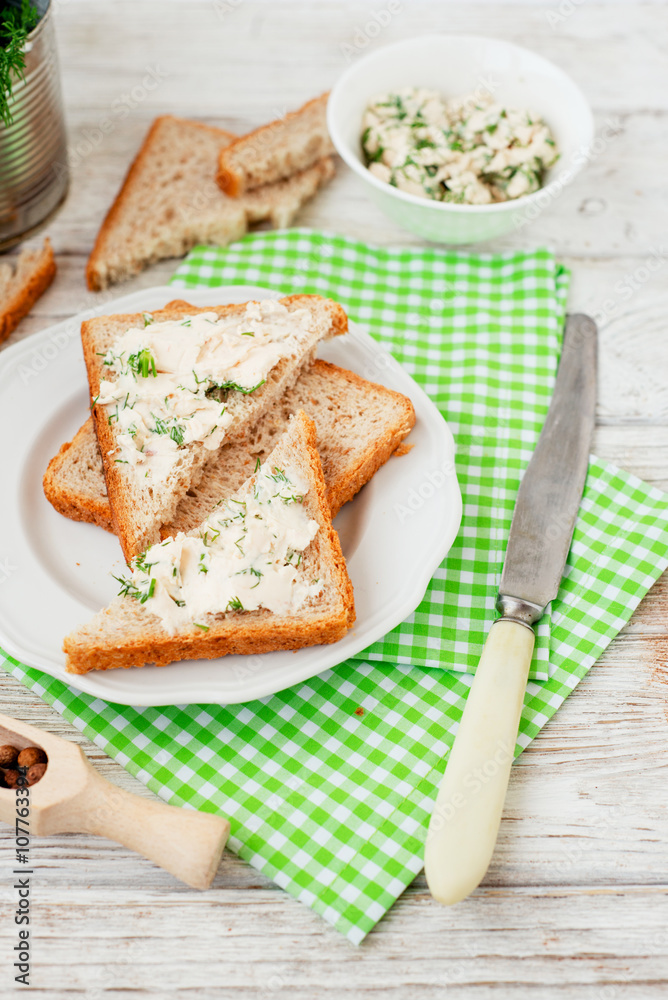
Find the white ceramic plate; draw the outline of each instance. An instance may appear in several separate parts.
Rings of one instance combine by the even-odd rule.
[[[122,297],[35,335],[0,354],[0,425],[3,429],[2,489],[0,493],[0,645],[18,659],[103,700],[138,706],[196,703],[238,703],[265,696],[316,675],[364,649],[407,617],[420,603],[432,574],[452,546],[461,520],[461,498],[453,464],[454,439],[440,413],[407,373],[359,327],[321,347],[321,357],[411,397],[418,419],[409,439],[414,447],[405,457],[390,460],[335,520],[355,592],[357,623],[344,639],[333,645],[252,656],[230,656],[217,660],[185,661],[159,668],[121,669],[78,676],[65,673],[62,638],[112,599],[119,587],[111,575],[124,567],[116,537],[94,526],[71,521],[58,514],[44,498],[41,483],[47,465],[62,443],[70,439],[87,416],[88,390],[79,337],[80,322],[91,315],[152,310],[181,295],[200,306],[279,296],[268,290],[247,285],[216,289],[153,288]]]

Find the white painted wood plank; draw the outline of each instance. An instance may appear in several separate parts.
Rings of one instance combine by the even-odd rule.
[[[668,789],[665,777],[668,718],[668,582],[658,582],[620,637],[516,764],[496,855],[484,885],[468,902],[448,911],[432,903],[421,876],[359,951],[258,873],[227,852],[211,893],[199,894],[178,885],[165,872],[107,841],[72,834],[36,842],[34,991],[47,1000],[182,996],[220,997],[389,998],[476,1000],[541,998],[654,1000],[665,995],[668,957]],[[668,151],[664,5],[582,4],[552,29],[546,15],[556,4],[457,4],[411,0],[369,48],[428,30],[477,31],[511,39],[551,57],[579,81],[597,112],[597,122],[619,116],[622,128],[605,151],[535,225],[486,250],[546,243],[573,269],[572,307],[603,315],[597,453],[663,488],[668,488],[668,350],[663,321],[668,311],[664,261],[668,211],[661,168]],[[101,116],[112,116],[114,130],[85,155],[75,155],[71,197],[50,230],[59,258],[59,279],[11,340],[18,339],[101,300],[84,288],[83,269],[95,232],[153,116],[167,111],[197,117],[240,132],[330,86],[346,65],[342,48],[383,4],[244,0],[221,20],[212,1],[59,0],[57,26],[72,144],[92,142]],[[370,205],[343,166],[333,184],[306,209],[299,222],[386,244],[417,244]],[[104,774],[124,787],[148,797],[152,794],[11,677],[0,678],[0,710],[80,742]],[[168,68],[166,79],[121,119],[119,102],[155,64]],[[176,263],[166,261],[110,295],[166,282]],[[7,891],[0,895],[0,955],[8,968]],[[646,261],[659,253],[663,265],[650,273]],[[1,828],[0,845],[8,846],[8,829]]]
[[[195,94],[203,113],[217,114],[221,106],[255,112],[262,122],[268,95],[271,103],[297,103],[319,89],[325,90],[349,64],[349,46],[361,54],[406,37],[425,33],[446,32],[487,34],[525,45],[556,61],[577,80],[589,98],[604,110],[666,109],[668,105],[668,71],[664,56],[666,13],[664,5],[574,4],[573,14],[552,27],[547,14],[559,3],[516,4],[406,1],[375,38],[366,30],[374,10],[386,9],[388,4],[323,0],[258,4],[248,0],[217,3],[213,0],[186,0],[181,4],[148,3],[135,0],[102,0],[90,5],[67,0],[59,5],[57,23],[62,48],[67,34],[77,48],[78,62],[69,68],[66,84],[67,103],[78,102],[85,93],[88,105],[107,109],[129,79],[138,84],[145,66],[161,59],[170,73],[163,96],[148,98],[157,107],[171,106],[176,113],[188,110]]]
[[[664,160],[668,143],[665,121],[650,111],[596,114],[598,133],[612,136],[602,151],[544,211],[537,220],[491,245],[491,249],[516,248],[536,243],[559,248],[560,252],[585,257],[627,256],[640,258],[633,268],[659,257],[663,269],[668,251],[668,199],[664,197],[663,178],[656,165]],[[211,112],[204,112],[197,97],[192,97],[187,108],[173,108],[165,85],[155,95],[156,106],[139,105],[121,121],[86,106],[68,105],[67,121],[72,175],[71,195],[59,221],[61,253],[89,253],[94,235],[155,115],[172,110],[240,134],[246,130],[297,106],[309,94],[304,92],[278,109],[263,89],[264,103],[257,113],[248,116],[239,108],[227,110],[220,105]],[[340,161],[337,177],[304,212],[299,223],[322,227],[336,227],[354,237],[369,238],[369,226],[376,242],[419,245],[420,239],[400,229],[369,202],[364,187]],[[114,129],[104,135],[99,126],[106,119]],[[67,52],[71,42],[66,37],[60,45]],[[333,84],[335,76],[322,89]]]
[[[408,893],[379,927],[372,940],[356,951],[303,906],[297,911],[286,897],[259,891],[254,912],[223,891],[214,890],[185,904],[180,894],[145,892],[121,893],[111,889],[94,893],[78,888],[57,896],[46,888],[36,914],[41,930],[39,948],[48,965],[36,964],[35,985],[55,997],[77,995],[98,984],[109,998],[128,995],[166,996],[164,984],[184,983],[184,995],[225,997],[291,995],[308,998],[354,997],[429,998],[440,996],[500,995],[504,997],[562,996],[605,997],[604,984],[625,984],[629,997],[658,996],[666,975],[666,900],[661,891],[598,892],[585,889],[547,892],[537,896],[532,890],[480,892],[463,914],[434,907],[423,890]],[[261,922],[272,927],[271,950],[260,930]],[[421,929],[407,944],[403,928],[412,924]],[[152,914],[150,952],[145,943],[147,913]],[[639,928],[650,908],[651,923]],[[546,983],[546,968],[554,970]]]

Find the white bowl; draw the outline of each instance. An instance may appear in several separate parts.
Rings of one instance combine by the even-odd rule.
[[[327,116],[329,130],[336,150],[366,186],[369,195],[387,216],[404,228],[428,240],[450,244],[474,243],[496,237],[529,223],[556,198],[589,158],[593,137],[593,115],[581,91],[563,71],[543,57],[511,43],[475,35],[434,35],[415,38],[384,47],[355,62],[343,75],[330,93]],[[467,205],[439,202],[406,193],[375,178],[365,166],[361,146],[362,118],[369,99],[385,92],[413,86],[435,88],[447,98],[468,95],[478,90],[491,92],[495,99],[514,107],[533,110],[545,118],[556,139],[561,156],[547,174],[545,185],[538,191],[512,201],[483,205]]]

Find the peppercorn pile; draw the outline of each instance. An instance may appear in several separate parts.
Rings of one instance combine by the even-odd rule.
[[[10,744],[0,746],[0,788],[17,788],[21,776],[25,776],[28,785],[34,785],[44,776],[48,763],[47,755],[41,748],[34,746],[25,748],[21,750]]]

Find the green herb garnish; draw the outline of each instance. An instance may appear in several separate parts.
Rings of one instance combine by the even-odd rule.
[[[289,480],[284,471],[278,467],[274,467],[273,473],[275,474],[267,476],[276,482],[289,483]]]
[[[121,589],[118,596],[128,596],[134,598],[143,604],[154,595],[156,583],[155,579],[151,579],[148,591],[143,591],[138,588],[133,579],[129,579],[124,577],[118,577],[112,574],[113,578],[117,580],[121,585]]]
[[[207,398],[216,398],[223,402],[226,400],[230,391],[237,391],[243,394],[251,394],[264,384],[267,379],[263,379],[254,386],[249,388],[244,387],[233,381],[229,381],[222,383],[217,383],[213,382],[207,390],[205,394]]]
[[[152,429],[154,433],[161,435],[166,434],[172,439],[177,446],[182,446],[184,442],[185,431],[186,429],[184,425],[180,424],[171,418],[173,422],[170,425],[170,419],[164,419],[152,414],[155,424]]]
[[[155,360],[149,350],[145,348],[135,354],[128,356],[128,366],[135,376],[140,375],[146,379],[150,373],[153,377],[157,377],[157,370]]]
[[[4,10],[0,24],[0,118],[6,127],[13,123],[13,116],[9,104],[14,83],[25,79],[25,44],[29,34],[39,21],[39,12],[30,0],[21,0],[21,6]]]

